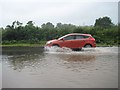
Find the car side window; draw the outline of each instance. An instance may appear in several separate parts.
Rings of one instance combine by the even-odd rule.
[[[68,36],[63,39],[65,40],[74,40],[75,38],[75,36],[73,35],[69,36]]]
[[[84,36],[84,38],[89,38],[89,36]]]
[[[76,35],[76,39],[83,39],[85,38],[81,35]]]

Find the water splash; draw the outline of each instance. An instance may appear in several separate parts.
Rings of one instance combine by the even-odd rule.
[[[115,52],[113,53],[118,53],[118,47],[113,47],[114,48],[116,49],[109,49],[109,47],[103,47],[89,48],[82,48],[82,50],[78,51],[74,51],[69,48],[65,47],[62,48],[58,47],[45,47],[44,50],[45,53],[60,54],[71,54],[76,55],[80,54],[89,55],[93,54],[91,55],[95,54],[93,55],[106,54],[111,53]],[[114,50],[114,51],[113,52],[113,50]],[[112,48],[112,47],[111,47],[111,48]]]
[[[71,52],[73,51],[69,48],[65,47],[59,48],[61,47],[45,47],[44,49],[45,51],[50,53],[51,52]]]

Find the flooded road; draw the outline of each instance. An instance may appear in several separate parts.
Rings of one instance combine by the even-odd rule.
[[[47,51],[46,51],[42,48],[37,47],[33,48],[27,47],[9,47],[7,48],[3,48],[2,55],[2,83],[2,87],[5,88],[117,88],[118,86],[118,47],[98,47],[94,49],[84,49],[81,51],[72,51],[68,49],[55,49],[53,48]]]

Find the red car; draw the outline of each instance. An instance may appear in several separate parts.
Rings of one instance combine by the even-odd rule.
[[[96,42],[94,38],[89,34],[83,34],[75,33],[71,33],[73,34],[68,34],[59,38],[60,39],[56,39],[48,41],[46,44],[47,47],[55,46],[60,47],[65,47],[70,48],[74,50],[75,49],[82,49],[82,47],[96,47]]]

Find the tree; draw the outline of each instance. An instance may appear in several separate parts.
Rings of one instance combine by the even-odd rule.
[[[74,30],[74,33],[84,33],[83,27],[82,29],[80,26],[78,27]]]
[[[113,24],[110,18],[106,16],[105,17],[96,19],[94,26],[96,27],[100,27],[105,29],[106,28],[110,28]]]
[[[54,38],[56,34],[56,31],[53,24],[50,22],[48,22],[41,25],[42,32],[42,36],[45,37],[42,39],[46,40],[49,40]]]
[[[43,24],[41,25],[43,29],[47,29],[47,30],[55,28],[54,27],[54,25],[52,23],[48,22],[45,24]]]
[[[28,21],[27,24],[29,26],[34,26],[34,25],[33,21]]]
[[[22,26],[22,23],[18,21],[15,21],[13,22],[11,27],[14,29]]]
[[[76,28],[76,26],[71,24],[67,24],[57,23],[56,28],[59,33],[58,34],[59,37],[69,33],[73,33],[73,32]]]

